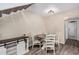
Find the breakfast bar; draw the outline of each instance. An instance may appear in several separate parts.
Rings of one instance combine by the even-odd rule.
[[[28,41],[29,37],[25,35],[22,35],[22,36],[11,38],[6,39],[2,39],[2,41],[0,38],[0,55],[19,55],[17,54],[21,55],[27,53],[29,51],[28,46]]]

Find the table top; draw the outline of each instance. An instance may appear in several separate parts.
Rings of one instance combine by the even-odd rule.
[[[21,36],[12,38],[4,39],[0,39],[0,44],[9,42],[19,40],[27,38],[30,38],[27,36]]]

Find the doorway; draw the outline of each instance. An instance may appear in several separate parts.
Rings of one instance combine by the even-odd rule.
[[[68,39],[72,39],[77,40],[77,21],[69,21],[68,24]]]
[[[66,21],[65,22],[65,39],[72,39],[77,40],[77,21],[75,20],[76,21],[72,20],[68,20]]]

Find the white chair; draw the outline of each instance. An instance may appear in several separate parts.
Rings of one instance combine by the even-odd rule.
[[[35,35],[31,35],[32,43],[32,47],[33,49],[34,45],[38,44],[39,46],[40,42],[40,41],[35,39]]]
[[[46,34],[37,34],[39,35],[34,35],[30,36],[32,37],[33,46],[32,47],[35,45],[39,45],[40,50],[34,53],[39,53],[37,52],[43,53],[41,52],[42,50],[42,46],[44,41],[45,35]],[[36,38],[35,39],[35,37],[36,37]]]
[[[45,42],[46,40],[46,45],[45,48],[46,46],[46,51],[49,50],[53,50],[55,55],[55,44],[56,34],[50,34],[46,35],[46,37]],[[48,49],[49,48],[51,49]]]
[[[58,46],[59,50],[60,49],[60,45],[59,38],[60,40],[59,36],[60,38],[60,32],[57,32],[56,35],[56,40],[55,41]]]

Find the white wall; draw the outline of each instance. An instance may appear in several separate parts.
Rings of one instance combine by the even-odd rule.
[[[14,14],[13,14],[3,17],[0,18],[1,23],[0,24],[0,38],[3,39],[13,37],[18,36],[29,33],[29,32],[35,34],[44,33],[45,31],[45,26],[44,26],[42,18],[40,16],[30,13],[29,13],[26,11],[20,11],[22,12],[18,12]]]

